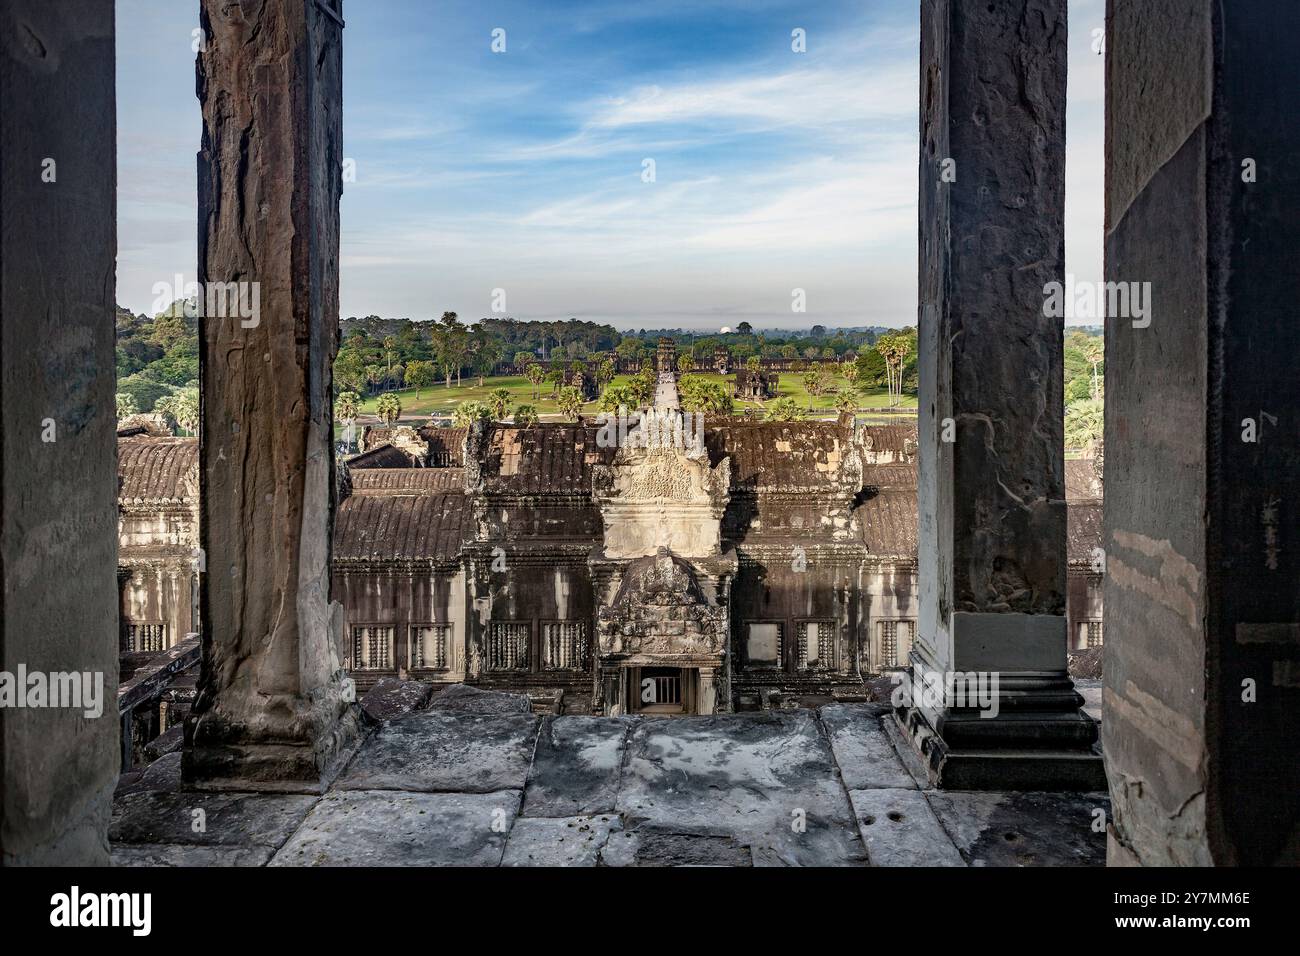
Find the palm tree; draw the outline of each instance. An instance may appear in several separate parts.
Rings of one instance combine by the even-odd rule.
[[[385,357],[390,376],[392,371],[394,355],[397,349],[398,341],[396,337],[391,335],[384,338],[383,345]]]
[[[353,426],[361,410],[360,398],[355,392],[348,390],[339,393],[335,401],[334,409],[335,419],[345,424],[346,428],[347,449],[351,450],[353,446]]]
[[[334,411],[336,420],[348,425],[352,424],[360,414],[361,408],[359,395],[352,391],[344,391],[339,393],[335,401]]]
[[[615,364],[611,359],[605,358],[600,363],[598,370],[597,377],[599,386],[603,387],[612,381],[616,373],[616,368]]]
[[[557,401],[558,410],[568,421],[577,421],[580,411],[585,403],[581,393],[578,389],[572,386],[566,386],[560,389]]]
[[[401,414],[402,409],[399,397],[395,393],[389,392],[384,394],[377,400],[375,408],[377,416],[386,424],[391,425],[397,421]]]
[[[801,412],[796,401],[792,398],[787,396],[775,400],[767,407],[765,421],[780,422],[793,421],[801,418]]]
[[[533,397],[535,401],[540,399],[540,386],[546,374],[540,365],[535,363],[529,363],[525,369],[525,376],[534,387]]]
[[[378,365],[368,365],[365,370],[367,380],[373,389],[379,385],[385,378],[385,372],[383,367]]]
[[[119,421],[129,417],[138,413],[138,407],[135,396],[130,393],[116,393],[116,416]]]
[[[636,397],[628,386],[611,386],[606,387],[602,393],[597,406],[599,411],[608,412],[616,412],[621,408],[634,408],[638,405]]]
[[[533,405],[522,404],[516,407],[513,418],[514,424],[519,427],[531,427],[538,424],[539,418],[536,409]]]
[[[470,400],[461,403],[453,413],[453,422],[458,427],[469,427],[477,421],[491,419],[491,410],[481,402]]]
[[[1086,448],[1092,441],[1101,439],[1104,433],[1104,404],[1101,398],[1090,398],[1072,403],[1066,410],[1064,422],[1064,444],[1076,448]]]
[[[498,388],[491,393],[488,399],[488,406],[492,411],[495,419],[501,421],[508,417],[513,401],[510,391],[505,388]]]

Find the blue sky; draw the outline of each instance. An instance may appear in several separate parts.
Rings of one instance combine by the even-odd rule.
[[[357,171],[342,200],[341,314],[430,318],[452,309],[468,320],[492,314],[493,290],[505,289],[506,313],[522,319],[584,318],[626,327],[720,328],[746,320],[758,327],[915,324],[918,0],[794,3],[771,0],[702,0],[432,3],[427,0],[357,0],[344,6],[344,152]],[[191,32],[197,25],[197,2],[118,0],[119,232],[118,301],[138,312],[151,308],[153,283],[195,272],[195,160],[200,134]],[[1102,68],[1090,32],[1102,24],[1103,0],[1072,0],[1066,265],[1082,279],[1101,277]],[[806,291],[807,313],[791,314],[791,289]],[[791,50],[793,29],[806,30],[806,53]],[[492,52],[492,31],[505,30],[505,53]],[[654,182],[644,182],[645,160],[654,160]]]

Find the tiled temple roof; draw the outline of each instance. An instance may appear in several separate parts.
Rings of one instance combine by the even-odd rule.
[[[352,494],[392,495],[413,494],[430,494],[444,492],[464,492],[464,468],[391,468],[379,467],[375,468],[350,468]]]
[[[863,543],[871,556],[915,560],[917,553],[918,518],[916,490],[914,486],[910,488],[893,488],[884,490],[865,501],[857,512],[862,529]]]
[[[907,442],[916,443],[918,432],[916,424],[889,424],[887,425],[868,425],[861,428],[860,433],[870,445],[870,451],[879,454],[891,454],[900,459],[908,452]]]
[[[724,456],[731,456],[731,491],[791,491],[839,488],[847,476],[844,467],[851,450],[849,432],[837,422],[807,422],[740,423],[712,426],[706,429],[705,441],[711,464],[716,465]]]
[[[429,464],[435,466],[463,467],[464,462],[464,443],[467,428],[442,428],[425,426],[418,429],[419,434],[429,443]]]
[[[390,444],[386,443],[373,447],[369,450],[351,458],[348,462],[349,467],[353,469],[410,469],[416,464],[410,455]]]
[[[198,442],[196,438],[131,436],[118,440],[119,503],[198,503]]]
[[[341,502],[336,513],[334,531],[334,562],[353,562],[426,561],[442,563],[455,559],[461,548],[467,515],[466,498],[460,493],[354,494]]]
[[[602,448],[596,444],[600,426],[581,424],[542,424],[527,428],[504,425],[490,425],[485,440],[485,453],[480,472],[483,488],[490,493],[519,494],[590,494],[592,487],[592,465],[611,463],[616,451],[614,447]]]

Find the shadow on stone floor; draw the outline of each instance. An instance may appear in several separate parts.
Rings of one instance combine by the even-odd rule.
[[[368,695],[362,706],[374,728],[326,795],[191,792],[180,787],[180,753],[167,754],[118,790],[110,831],[115,865],[665,866],[976,866],[1105,865],[1105,837],[1095,823],[1110,813],[1107,795],[936,791],[928,788],[919,763],[893,732],[888,708],[873,704],[830,704],[819,708],[685,718],[534,716],[523,697],[459,686],[432,696],[395,680]]]

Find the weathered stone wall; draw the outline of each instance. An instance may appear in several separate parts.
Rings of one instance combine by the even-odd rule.
[[[0,670],[97,672],[103,678],[103,716],[87,719],[80,708],[0,708],[0,861],[4,864],[94,865],[106,863],[109,804],[119,767],[116,709],[118,627],[114,322],[116,226],[114,5],[102,0],[12,0],[0,6],[0,293],[0,637]]]
[[[1300,202],[1298,72],[1292,41],[1300,29],[1300,9],[1293,4],[1232,5],[1203,0],[1111,0],[1108,9],[1106,279],[1152,283],[1149,324],[1118,318],[1107,322],[1105,751],[1114,809],[1110,859],[1152,865],[1293,863],[1300,858],[1300,768],[1293,722],[1299,709],[1300,554],[1288,544],[1300,538],[1300,464],[1294,415],[1300,400],[1292,359],[1300,342],[1292,313],[1300,291],[1300,272],[1288,266],[1300,241],[1295,209]],[[1243,440],[1250,418],[1258,441]],[[1256,164],[1252,181],[1245,177],[1247,159]]]

